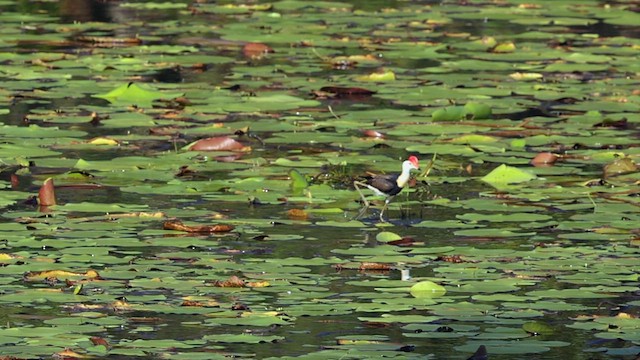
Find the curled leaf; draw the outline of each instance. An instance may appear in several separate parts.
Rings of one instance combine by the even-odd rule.
[[[420,298],[431,298],[440,297],[446,294],[446,289],[442,286],[431,281],[422,281],[415,284],[410,288],[410,292],[413,297]]]
[[[111,145],[109,146],[119,145],[118,141],[114,139],[106,137],[97,137],[87,141],[87,143],[94,145]]]
[[[51,206],[56,205],[56,199],[55,192],[54,183],[52,178],[47,178],[44,182],[39,191],[38,196],[38,201],[41,206]]]
[[[537,167],[550,166],[554,164],[558,159],[559,157],[555,154],[548,152],[541,152],[536,155],[531,161],[532,165]]]
[[[250,151],[251,147],[247,147],[233,138],[226,136],[222,136],[220,137],[212,137],[199,140],[189,145],[187,149],[194,151]]]
[[[380,139],[382,139],[386,137],[384,134],[376,130],[372,130],[368,129],[370,130],[362,130],[362,134],[366,137]]]

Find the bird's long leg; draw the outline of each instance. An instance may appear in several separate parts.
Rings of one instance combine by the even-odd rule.
[[[359,181],[354,181],[354,186],[360,195],[363,203],[363,207],[362,208],[359,212],[355,219],[359,219],[362,215],[363,216],[367,209],[369,208],[370,204],[363,193],[362,192],[360,188],[360,186],[362,186],[366,187],[368,185]]]
[[[389,204],[393,198],[393,196],[392,196],[385,198],[385,202],[383,207],[380,213],[380,215],[379,217],[381,222],[386,222],[383,217],[383,215]]]
[[[355,188],[358,192],[361,197],[364,207],[369,207],[370,205],[364,194],[362,192],[360,188],[360,186],[367,187],[369,186],[365,183],[358,181],[354,181],[354,183],[353,183]]]

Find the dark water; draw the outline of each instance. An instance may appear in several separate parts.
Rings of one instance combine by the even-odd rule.
[[[283,213],[294,206],[283,204],[260,205],[234,202],[212,202],[188,196],[176,206],[175,196],[150,196],[124,192],[114,185],[95,189],[61,188],[58,192],[60,203],[78,203],[88,198],[97,203],[149,204],[152,209],[177,213],[181,211],[215,211],[222,209],[238,218],[269,219],[275,224],[268,231],[271,236],[297,234],[301,239],[282,241],[258,241],[254,232],[241,232],[221,239],[212,238],[212,246],[195,246],[187,250],[195,253],[231,255],[230,261],[241,263],[267,259],[306,258],[328,258],[335,256],[334,249],[347,249],[353,246],[374,247],[381,245],[375,241],[378,210],[372,209],[362,221],[369,227],[364,229],[341,228],[308,224],[282,224]],[[284,336],[286,340],[272,344],[236,344],[226,347],[227,351],[257,358],[305,355],[323,348],[335,346],[337,337],[347,335],[387,335],[388,342],[399,348],[407,344],[415,346],[406,356],[424,357],[432,353],[437,358],[464,359],[471,354],[450,350],[467,342],[464,338],[443,340],[406,338],[399,324],[391,324],[382,330],[358,320],[358,316],[374,316],[363,312],[337,316],[300,316],[289,326],[249,329],[259,333]],[[98,22],[124,25],[112,31],[111,36],[155,35],[144,24],[175,20],[190,21],[189,15],[176,10],[156,11],[121,8],[118,2],[88,1],[62,1],[57,2],[21,2],[3,6],[2,10],[30,14],[46,13],[57,18],[60,25],[82,22]],[[421,203],[389,210],[390,230],[423,242],[428,246],[472,246],[490,249],[529,249],[534,247],[529,239],[496,241],[454,235],[454,230],[411,227],[424,220],[447,221],[465,213],[467,209],[443,207]],[[206,335],[225,334],[230,331],[238,332],[238,328],[194,325],[192,315],[163,314],[160,323],[140,330],[133,327],[113,328],[100,336],[109,337],[115,343],[123,339],[199,339]],[[532,359],[601,359],[606,355],[583,353],[583,349],[596,347],[591,332],[566,328],[567,316],[548,313],[540,320],[558,329],[552,336],[540,336],[542,340],[569,341],[573,346],[555,348],[543,354],[523,357],[507,355],[490,355],[491,359],[527,358]],[[356,280],[400,279],[400,272],[396,270],[376,274],[354,270],[337,270],[329,266],[309,266],[310,273],[327,277],[326,283],[304,284],[300,288],[322,288],[333,294],[325,301],[345,302],[356,301],[353,294],[363,292],[362,288],[348,283]],[[0,121],[6,125],[29,125],[29,116],[33,111],[106,105],[106,101],[81,95],[62,99],[30,101],[17,97],[10,102],[8,114],[0,115]],[[220,86],[234,71],[231,65],[214,65],[203,72],[168,69],[139,75],[147,82],[174,84],[201,82]],[[457,200],[477,198],[484,192],[494,191],[488,185],[475,181],[456,183],[440,181],[430,185],[422,184],[425,201],[438,197]],[[506,21],[483,20],[455,21],[438,29],[442,33],[468,32],[474,35],[519,33],[530,30],[528,26],[513,24]],[[3,306],[0,312],[0,323],[43,325],[37,317],[29,318],[32,310],[44,318],[61,316],[59,309],[44,305],[33,309],[24,310],[19,306]],[[88,51],[83,44],[41,44],[25,43],[13,45],[4,51],[71,53]],[[258,290],[242,298],[254,308],[285,309],[289,304],[286,296]],[[396,106],[390,102],[374,98],[361,101],[325,101],[337,112],[347,112],[364,105],[382,110],[386,108],[416,110],[417,106]],[[38,190],[38,178],[45,172],[61,173],[67,170],[46,167],[46,160],[36,159],[29,174],[21,176],[21,183],[16,190],[34,193]],[[140,155],[140,150],[117,150],[110,151],[63,150],[63,157],[80,158],[88,161]],[[639,30],[628,27],[617,27],[598,22],[591,27],[577,26],[570,29],[577,33],[587,32],[605,36],[637,36]],[[89,124],[81,124],[73,127],[88,132],[88,138],[107,135],[121,135],[129,132],[145,134],[147,129],[109,129]],[[411,72],[437,66],[440,62],[430,59],[393,59],[391,64]],[[402,1],[351,1],[355,9],[362,11],[374,11],[408,5]],[[116,249],[116,253],[139,252],[141,257],[151,258],[157,253],[183,250],[170,247],[140,247]],[[433,262],[413,266],[410,273],[414,278],[435,276]],[[163,39],[155,38],[148,43],[178,44],[193,34],[172,34]],[[379,154],[402,157],[404,150],[382,148],[365,150],[370,154]],[[156,238],[143,232],[146,228],[139,227],[133,229],[128,235],[142,242]],[[171,151],[172,144],[165,141],[150,144],[146,151]],[[259,156],[274,157],[285,149],[266,145]],[[130,296],[174,294],[161,290],[131,291]],[[29,212],[35,207],[21,203],[10,208],[9,212]],[[553,238],[557,235],[552,227],[537,230],[537,236]],[[536,288],[559,288],[563,286],[549,280],[535,284]],[[347,220],[355,216],[355,211],[347,211],[332,219]],[[475,172],[486,173],[494,164],[476,165]],[[1,178],[7,181],[16,169],[10,167],[1,173]],[[450,170],[443,176],[463,176],[464,170]],[[554,220],[561,221],[576,213],[554,214]],[[325,79],[332,70],[306,75]],[[129,317],[158,316],[135,310]],[[599,306],[599,299],[583,301],[584,305]],[[411,4],[437,5],[441,2],[424,1]],[[221,300],[232,302],[235,295],[229,294]],[[410,310],[405,313],[420,315],[424,310]],[[442,161],[461,161],[452,157],[444,157]],[[112,359],[129,358],[122,355],[110,355]],[[212,180],[225,174],[212,172]],[[216,21],[217,14],[202,18]],[[514,294],[520,295],[532,290],[528,288]],[[193,138],[179,139],[185,144]],[[398,350],[397,357],[402,358],[404,353]],[[476,323],[481,328],[488,324]],[[153,353],[146,358],[156,358]]]

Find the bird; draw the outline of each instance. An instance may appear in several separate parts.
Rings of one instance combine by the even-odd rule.
[[[417,157],[412,155],[402,163],[402,170],[399,174],[379,175],[374,175],[367,178],[365,182],[356,180],[353,183],[355,188],[361,196],[364,205],[357,217],[358,219],[367,210],[370,204],[361,190],[361,188],[367,188],[372,191],[377,195],[385,197],[385,202],[379,216],[381,222],[386,222],[383,218],[384,212],[395,196],[401,192],[408,182],[410,178],[410,174],[411,170],[419,170],[419,162]]]

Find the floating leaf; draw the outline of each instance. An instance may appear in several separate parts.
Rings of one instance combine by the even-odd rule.
[[[524,170],[504,164],[502,164],[480,179],[483,181],[493,185],[499,185],[512,184],[526,182],[531,180],[536,179],[536,176]]]
[[[469,102],[464,105],[463,110],[463,116],[469,119],[476,120],[487,119],[492,116],[492,111],[490,106],[486,104],[473,102]]]
[[[390,70],[385,70],[383,71],[376,72],[369,74],[356,77],[355,80],[365,82],[388,82],[396,80],[396,76],[394,72]]]
[[[295,169],[291,169],[289,172],[289,176],[291,180],[291,187],[294,189],[307,188],[309,185],[305,177],[299,171]]]
[[[604,178],[608,178],[614,176],[629,173],[638,171],[638,166],[631,158],[627,157],[622,157],[624,158],[619,158],[608,164],[604,166]]]
[[[549,335],[554,333],[554,332],[553,328],[546,324],[538,321],[533,321],[535,322],[528,322],[522,325],[523,330],[524,330],[528,333],[535,335]]]
[[[443,296],[446,294],[446,289],[442,286],[431,281],[421,281],[411,286],[410,292],[413,297],[420,298],[435,298]]]
[[[201,225],[191,226],[183,224],[182,221],[172,220],[170,221],[165,221],[163,224],[163,229],[168,230],[173,230],[186,232],[193,233],[219,233],[230,232],[235,228],[231,225],[224,224],[208,225]]]
[[[146,86],[144,87],[140,86],[135,83],[127,83],[129,84],[124,84],[114,89],[107,93],[99,94],[94,94],[93,97],[106,99],[113,104],[120,105],[136,105],[140,107],[151,107],[152,102],[159,99],[171,99],[184,95],[180,93],[164,93]]]
[[[24,274],[24,279],[31,282],[36,281],[41,281],[45,279],[56,279],[60,280],[69,279],[97,279],[101,276],[94,270],[89,270],[84,273],[79,273],[61,270],[48,270],[46,271],[35,271]]]
[[[399,235],[392,232],[388,232],[384,231],[379,233],[376,236],[376,240],[380,242],[385,242],[396,241],[401,239],[403,238]]]

